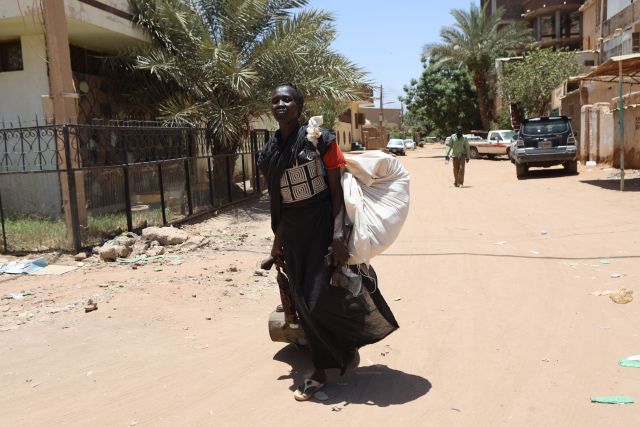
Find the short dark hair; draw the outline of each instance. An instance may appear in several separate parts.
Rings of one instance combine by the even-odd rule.
[[[299,107],[299,114],[302,114],[304,110],[304,97],[303,92],[294,84],[289,82],[277,85],[275,89],[274,90],[281,87],[287,87],[293,90],[293,97],[296,103]]]

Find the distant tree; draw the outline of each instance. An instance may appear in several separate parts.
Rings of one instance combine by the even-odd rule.
[[[584,69],[576,62],[576,53],[564,50],[540,49],[536,48],[528,52],[522,61],[509,64],[505,67],[500,84],[504,97],[508,102],[516,104],[525,111],[526,115],[547,115],[552,91],[568,78],[578,74]]]
[[[345,112],[348,108],[349,103],[346,101],[342,101],[334,99],[324,98],[319,99],[315,99],[305,104],[306,110],[306,115],[309,117],[319,115],[323,117],[323,123],[322,127],[333,130],[337,123],[341,114]]]
[[[489,13],[487,7],[491,2],[487,2],[484,8],[474,3],[470,4],[470,10],[453,9],[451,13],[456,21],[453,27],[443,27],[440,32],[442,42],[424,45],[424,55],[435,58],[441,63],[451,63],[466,66],[470,73],[476,88],[477,103],[483,128],[488,130],[490,126],[490,92],[489,77],[496,58],[512,54],[517,51],[523,49],[531,40],[531,30],[521,23],[500,26],[504,10],[499,8],[493,13]]]
[[[471,85],[467,68],[449,64],[437,65],[435,60],[423,57],[423,71],[419,80],[413,79],[410,84],[404,87],[405,95],[401,99],[406,105],[405,122],[414,129],[425,135],[445,136],[454,133],[456,126],[460,125],[469,130],[479,127],[481,123],[477,105],[477,99],[475,90]]]

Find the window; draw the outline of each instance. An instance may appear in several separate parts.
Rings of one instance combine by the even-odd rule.
[[[19,40],[6,42],[0,42],[0,72],[23,70],[23,61],[22,57],[21,44]]]
[[[561,33],[563,38],[577,37],[580,36],[580,12],[576,10],[576,12],[564,14],[561,17]]]
[[[97,75],[101,75],[101,64],[103,55],[97,52],[71,45],[70,46],[70,54],[72,71],[86,74]]]
[[[550,15],[546,16],[541,16],[541,40],[556,39],[555,28],[555,15]]]
[[[640,53],[640,32],[636,32],[632,34],[632,52],[635,53]]]

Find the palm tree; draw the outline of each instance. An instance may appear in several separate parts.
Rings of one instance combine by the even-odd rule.
[[[366,74],[346,58],[329,48],[335,34],[332,14],[321,10],[303,9],[310,0],[130,0],[138,23],[147,29],[153,41],[150,46],[132,49],[122,55],[133,77],[130,98],[141,105],[153,105],[164,119],[173,123],[207,125],[218,144],[216,151],[234,152],[239,140],[246,135],[252,118],[266,112],[271,91],[278,83],[293,82],[304,91],[307,97],[340,100],[354,100],[363,96],[363,87],[367,87]]]
[[[526,46],[532,39],[530,30],[520,23],[501,26],[501,22],[504,10],[500,8],[493,14],[488,13],[486,4],[484,8],[472,3],[469,11],[457,9],[451,11],[456,23],[451,27],[443,27],[440,32],[442,42],[425,45],[424,52],[426,56],[435,58],[440,63],[455,63],[468,68],[472,76],[476,89],[481,120],[483,127],[488,130],[490,126],[489,90],[489,78],[490,72],[496,58],[512,54]]]

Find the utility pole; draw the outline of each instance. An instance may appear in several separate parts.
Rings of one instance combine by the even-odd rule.
[[[380,148],[383,148],[384,146],[385,141],[383,139],[383,133],[384,127],[383,123],[384,119],[383,102],[383,87],[384,86],[380,85],[380,116],[379,118]]]
[[[620,133],[620,191],[624,191],[625,172],[624,165],[624,118],[625,110],[624,112],[623,89],[623,77],[622,58],[619,61],[619,85],[620,107],[619,121]]]

